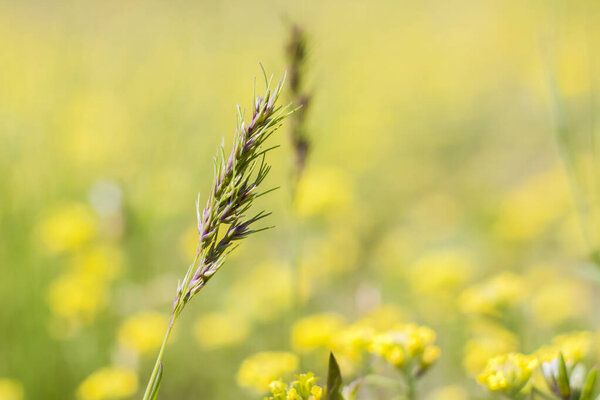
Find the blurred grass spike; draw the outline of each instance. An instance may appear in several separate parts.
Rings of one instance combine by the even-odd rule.
[[[199,199],[196,204],[197,210],[199,238],[196,255],[183,280],[179,282],[173,306],[171,320],[168,327],[143,399],[147,400],[156,399],[162,373],[162,358],[166,344],[175,321],[191,298],[200,291],[223,264],[227,256],[235,247],[234,242],[245,238],[252,234],[269,228],[254,228],[254,224],[271,214],[262,210],[251,218],[245,215],[250,208],[254,200],[269,191],[259,192],[259,187],[267,176],[271,168],[266,162],[266,155],[273,147],[263,150],[262,146],[281,126],[285,118],[295,111],[290,104],[286,106],[276,105],[285,81],[285,75],[273,88],[273,75],[269,79],[261,65],[265,80],[266,89],[263,95],[255,96],[250,121],[246,123],[244,110],[237,106],[238,118],[232,149],[228,157],[225,156],[224,142],[222,142],[214,159],[214,171],[213,186],[205,207],[200,212]]]
[[[294,152],[295,162],[295,166],[294,177],[296,181],[300,178],[306,164],[306,160],[310,147],[310,143],[306,133],[305,123],[306,115],[310,100],[310,95],[303,91],[303,84],[305,80],[305,72],[307,48],[306,47],[306,33],[300,26],[293,24],[290,29],[290,37],[285,49],[288,61],[289,77],[289,88],[293,104],[297,105],[300,108],[290,122],[290,134]]]

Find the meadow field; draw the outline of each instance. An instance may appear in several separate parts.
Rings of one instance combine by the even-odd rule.
[[[151,398],[144,394],[172,314],[178,314],[163,355],[159,399],[388,400],[542,399],[591,400],[598,396],[595,365],[600,361],[600,319],[596,307],[600,298],[600,105],[600,3],[592,0],[466,0],[176,1],[0,0],[0,400],[90,400]],[[301,105],[265,143],[251,142],[253,134],[268,133],[279,109],[290,102],[289,112]],[[258,174],[261,192],[279,188],[260,197],[226,174]],[[262,210],[273,213],[252,226],[273,228],[247,235],[240,224]],[[272,170],[248,170],[261,151],[276,146],[265,157]],[[216,208],[222,194],[241,201],[239,210]],[[213,269],[192,276],[185,271],[198,260]],[[334,355],[341,374],[331,374],[329,354]],[[274,79],[266,98],[263,71]],[[342,377],[342,386],[333,390],[327,378]],[[275,85],[288,72],[277,102]],[[246,112],[243,126],[235,104]],[[222,179],[234,193],[218,189]],[[221,247],[232,252],[221,260]]]

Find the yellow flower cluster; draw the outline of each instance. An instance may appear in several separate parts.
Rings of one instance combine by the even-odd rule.
[[[517,393],[527,384],[531,377],[532,373],[538,365],[537,357],[524,355],[519,353],[508,353],[491,358],[488,362],[484,370],[477,378],[479,382],[491,391],[513,395]]]
[[[126,398],[136,393],[138,386],[138,378],[136,373],[129,369],[121,367],[105,367],[93,373],[82,382],[78,388],[77,395],[80,400],[94,400],[115,399]]]
[[[125,348],[138,354],[143,354],[156,349],[160,346],[169,320],[168,316],[155,312],[143,312],[128,317],[121,325],[118,332],[119,343]]]
[[[340,315],[334,314],[317,314],[302,319],[296,322],[292,329],[292,345],[298,352],[306,351],[321,347],[327,348],[331,346],[337,335],[342,329],[344,325],[344,319]]]
[[[541,234],[557,219],[565,213],[565,207],[568,203],[568,191],[564,173],[560,167],[550,171],[531,178],[508,194],[501,205],[497,221],[494,227],[495,234],[501,239],[511,242],[521,242]]]
[[[375,335],[372,340],[368,348],[369,352],[381,356],[397,368],[401,369],[410,368],[415,368],[411,371],[418,374],[423,372],[427,369],[439,358],[440,350],[434,343],[435,339],[435,332],[429,328],[424,326],[418,326],[414,324],[405,324],[387,332]]]
[[[280,380],[272,381],[269,386],[272,396],[264,398],[267,400],[321,400],[323,393],[323,388],[316,384],[316,379],[311,372],[295,376],[297,379],[289,386]]]
[[[0,378],[0,400],[24,400],[24,391],[23,387],[20,382],[13,379],[5,378]]]
[[[240,366],[237,376],[237,381],[240,386],[252,388],[263,392],[269,390],[270,383],[285,376],[291,375],[298,367],[300,361],[295,354],[286,352],[259,352],[245,359]]]
[[[68,337],[74,333],[81,324],[90,323],[99,311],[107,306],[109,286],[119,275],[123,262],[123,256],[119,248],[112,244],[106,244],[102,239],[99,218],[89,206],[80,203],[66,205],[51,211],[40,222],[37,229],[40,242],[48,253],[57,255],[59,254],[68,256],[64,271],[50,283],[47,289],[47,301],[51,312],[56,318],[51,324],[51,333],[58,338]]]
[[[513,306],[523,299],[526,293],[523,280],[521,277],[509,272],[504,272],[486,281],[468,288],[459,297],[459,305],[462,311],[468,314],[480,314],[494,316],[500,316],[504,310]]]
[[[548,362],[558,357],[561,352],[566,362],[574,364],[584,359],[589,356],[593,350],[595,340],[592,334],[586,331],[581,331],[579,332],[574,332],[557,336],[553,339],[551,344],[540,348],[536,353],[539,363]]]
[[[341,170],[329,168],[320,168],[322,169],[308,170],[304,171],[302,178],[298,185],[295,197],[295,210],[298,216],[305,217],[338,213],[345,208],[349,207],[353,200],[353,183],[350,177]]]
[[[384,305],[368,313],[353,324],[345,325],[343,316],[332,313],[316,314],[300,319],[293,325],[291,339],[294,349],[299,352],[306,353],[314,350],[327,351],[333,350],[343,372],[351,374],[361,362],[372,340],[376,333],[389,330],[406,319],[404,313],[395,306]]]
[[[120,249],[112,245],[98,245],[89,245],[86,249],[81,249],[73,255],[68,265],[68,269],[54,280],[48,287],[47,298],[49,308],[55,316],[72,324],[89,323],[94,319],[98,311],[102,310],[107,304],[110,285],[119,274],[123,263],[123,256]]]
[[[225,347],[240,343],[246,339],[250,332],[250,327],[248,321],[242,316],[228,312],[212,312],[202,316],[197,319],[194,325],[194,337],[201,348],[211,350]]]
[[[42,220],[38,228],[42,243],[47,251],[51,253],[59,253],[76,249],[91,239],[95,234],[97,230],[97,223],[94,215],[91,209],[82,204],[69,204],[53,210]]]
[[[547,326],[559,326],[563,323],[578,319],[585,319],[589,314],[593,296],[593,292],[588,283],[568,273],[561,273],[559,269],[545,262],[531,267],[525,276],[528,282],[536,282],[531,287],[528,300],[528,304],[536,321]]]
[[[456,295],[456,290],[461,288],[470,278],[473,268],[470,257],[466,252],[455,249],[450,250],[439,250],[430,252],[419,258],[410,269],[409,277],[411,282],[411,286],[416,293],[437,299],[441,298],[445,298]],[[440,303],[436,303],[439,308]]]

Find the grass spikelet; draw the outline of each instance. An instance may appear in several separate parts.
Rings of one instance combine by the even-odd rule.
[[[254,200],[272,190],[261,191],[259,188],[268,174],[271,168],[266,161],[266,154],[275,147],[263,148],[265,143],[280,127],[284,119],[295,111],[289,106],[278,106],[277,102],[283,87],[285,76],[273,87],[273,76],[268,79],[264,74],[266,87],[264,94],[255,97],[250,120],[245,122],[245,111],[238,105],[238,119],[231,152],[226,157],[224,142],[220,145],[214,160],[214,173],[213,184],[205,207],[201,211],[199,197],[196,204],[199,239],[195,259],[189,267],[185,276],[179,283],[173,306],[171,319],[144,396],[144,400],[155,398],[159,387],[159,376],[162,376],[162,358],[166,344],[176,319],[193,296],[198,293],[223,265],[227,256],[235,246],[235,242],[245,239],[250,235],[268,228],[257,228],[257,223],[271,214],[262,210],[253,216],[247,216]]]

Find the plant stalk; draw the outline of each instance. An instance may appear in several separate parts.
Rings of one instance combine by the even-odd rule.
[[[163,354],[170,335],[176,319],[176,315],[177,314],[173,313],[169,322],[169,324],[159,351],[155,364],[144,395],[143,400],[149,400],[151,393],[151,391],[155,384],[162,361]]]

